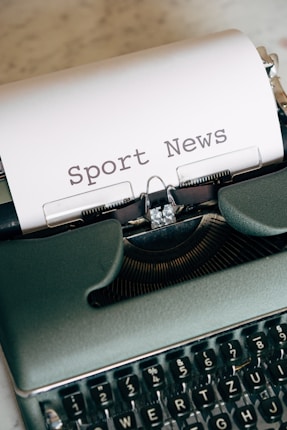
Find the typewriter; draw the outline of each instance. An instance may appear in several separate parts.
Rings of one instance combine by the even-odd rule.
[[[1,158],[0,253],[1,280],[0,293],[0,340],[26,430],[127,430],[131,429],[196,430],[287,429],[287,256],[287,172],[284,152],[286,148],[287,99],[278,76],[278,59],[263,48],[256,49],[242,34],[231,30],[190,46],[182,42],[105,62],[91,69],[87,66],[2,87],[0,91],[0,154]],[[158,149],[150,155],[156,143],[125,145],[130,136],[122,124],[129,124],[139,137],[151,131],[156,135],[158,124],[171,132],[174,123],[168,115],[173,108],[172,115],[195,130],[199,118],[189,114],[198,112],[208,126],[206,134],[194,133],[184,140],[176,136],[164,139],[165,159]],[[177,91],[184,79],[199,91],[198,100],[187,88],[174,100],[168,75],[169,71]],[[115,138],[111,146],[100,141],[102,123]],[[58,164],[64,167],[69,194],[65,192],[58,175]],[[96,160],[87,164],[86,156],[91,145]],[[113,93],[113,103],[104,104],[109,90]],[[87,129],[87,117],[100,134]],[[146,98],[154,102],[139,110]],[[94,144],[84,147],[91,133]],[[158,76],[154,86],[151,78],[154,74]],[[222,116],[220,125],[212,119]],[[83,139],[74,146],[75,136]],[[93,104],[100,99],[98,112]],[[211,69],[204,67],[206,57]],[[41,140],[51,142],[44,148]],[[150,168],[154,156],[156,168]],[[174,103],[184,97],[182,105]],[[241,133],[238,143],[234,136]],[[213,98],[222,93],[222,99]]]

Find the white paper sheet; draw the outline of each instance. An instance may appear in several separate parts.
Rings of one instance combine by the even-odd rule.
[[[93,207],[118,200],[119,184],[124,184],[120,193],[127,192],[126,198],[138,197],[145,190],[150,177],[159,176],[166,185],[178,186],[179,182],[230,168],[233,172],[255,168],[261,165],[279,161],[283,158],[282,139],[273,94],[264,68],[255,47],[241,32],[232,31],[218,34],[197,42],[185,41],[26,81],[0,87],[0,153],[22,230],[26,232],[46,226],[48,217],[57,219],[57,205],[64,213],[63,200],[81,206],[81,197]]]

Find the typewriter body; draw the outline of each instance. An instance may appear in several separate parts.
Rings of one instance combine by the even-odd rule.
[[[284,155],[287,99],[276,74],[276,57],[268,55],[264,49],[259,49],[262,67],[273,90],[275,111],[282,143],[282,155],[256,168],[244,168],[234,173],[225,166],[209,173],[199,167],[195,177],[186,178],[185,167],[181,172],[184,178],[180,185],[167,186],[159,174],[150,175],[145,192],[134,197],[74,210],[75,195],[67,199],[52,201],[42,207],[47,223],[46,228],[28,226],[24,235],[5,180],[12,186],[2,157],[0,252],[1,279],[0,294],[0,339],[15,390],[17,399],[27,430],[58,430],[189,429],[287,429],[287,258],[286,254],[287,232],[287,172]],[[76,165],[70,171],[70,181],[92,181],[106,170],[110,177],[117,164],[109,158],[102,165],[102,171]],[[146,153],[138,151],[117,157],[122,170],[129,170],[127,161],[138,163],[136,176],[147,161]],[[213,135],[221,142],[225,139],[225,130],[217,128]],[[254,116],[258,127],[263,126],[254,108]],[[154,181],[160,184],[157,190],[149,191]],[[194,148],[190,140],[185,146],[192,152]]]

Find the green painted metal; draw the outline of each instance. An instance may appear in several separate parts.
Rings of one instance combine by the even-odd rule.
[[[245,234],[260,236],[268,236],[280,234],[287,232],[287,167],[284,170],[244,182],[222,188],[219,192],[218,198],[220,211],[230,225]]]
[[[89,344],[95,346],[93,338],[102,330],[97,321],[93,321],[94,312],[87,303],[87,294],[95,288],[104,286],[113,280],[121,266],[122,258],[122,238],[120,225],[114,220],[101,223],[42,239],[30,239],[1,242],[0,247],[1,284],[0,289],[0,329],[1,343],[12,372],[16,385],[23,390],[29,390],[80,372],[91,363],[91,356],[88,360],[84,358],[88,354]]]

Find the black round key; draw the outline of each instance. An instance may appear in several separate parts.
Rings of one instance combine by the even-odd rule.
[[[260,411],[264,419],[269,423],[275,422],[280,420],[282,415],[283,411],[282,405],[279,399],[275,397],[271,397],[266,399],[261,402],[260,407]]]
[[[257,356],[266,355],[269,350],[269,344],[267,335],[263,332],[258,332],[251,335],[247,338],[247,346],[251,354]]]
[[[191,371],[191,363],[188,357],[185,357],[187,356],[175,359],[170,362],[170,367],[173,377],[176,382],[185,382],[190,379]]]
[[[234,401],[239,399],[241,395],[242,391],[240,381],[237,375],[236,375],[226,378],[220,380],[218,387],[218,389],[224,401],[228,402],[229,401]]]
[[[287,348],[287,324],[285,323],[281,323],[283,324],[279,324],[270,328],[270,334],[273,341],[274,347],[282,349]]]
[[[138,396],[139,392],[139,381],[137,375],[132,374],[119,379],[118,382],[118,386],[124,400],[130,400],[134,399]]]
[[[133,430],[137,430],[137,425],[135,415],[133,411],[128,411],[114,417],[113,419],[116,430],[127,430],[125,429]]]
[[[211,385],[205,385],[207,386],[199,387],[194,389],[192,395],[195,406],[199,409],[205,408],[209,408],[214,405],[215,400],[215,396],[214,391]]]
[[[284,359],[272,362],[269,366],[269,370],[272,378],[272,381],[276,384],[285,384],[287,381],[287,359]]]
[[[250,429],[252,428],[256,425],[257,421],[257,416],[254,408],[253,405],[246,405],[237,409],[236,410],[234,414],[234,418],[240,429]]]
[[[260,368],[253,368],[255,369],[245,371],[244,374],[244,382],[246,386],[251,392],[260,390],[265,388],[266,380],[263,370]]]
[[[169,398],[167,404],[169,411],[171,415],[174,419],[183,418],[189,415],[190,413],[190,402],[187,393],[183,393],[176,395]]]
[[[106,407],[113,403],[113,397],[111,388],[110,383],[106,382],[103,382],[105,383],[92,385],[90,388],[91,395],[96,404],[101,407]]]
[[[80,391],[65,395],[63,398],[63,405],[70,420],[76,420],[84,416],[86,411],[85,406],[84,398],[82,393]]]
[[[229,417],[226,413],[221,413],[223,414],[216,415],[210,418],[209,423],[209,429],[212,430],[220,430],[224,429],[225,430],[231,430],[232,428],[232,426],[231,421]]]
[[[163,369],[161,365],[160,364],[156,364],[156,365],[150,367],[143,370],[143,376],[146,383],[149,389],[157,390],[162,388],[164,386],[165,382],[165,377]]]
[[[233,340],[231,340],[220,345],[220,351],[224,362],[235,364],[242,360],[243,353],[241,345],[237,339]]]
[[[217,362],[217,358],[214,350],[210,348],[203,351],[201,351],[195,354],[195,361],[197,366],[200,371],[210,373],[208,372],[213,372],[216,368]]]
[[[149,405],[142,408],[141,411],[141,415],[146,428],[149,429],[162,428],[163,420],[163,415],[162,410],[159,404],[152,404],[154,405]]]

